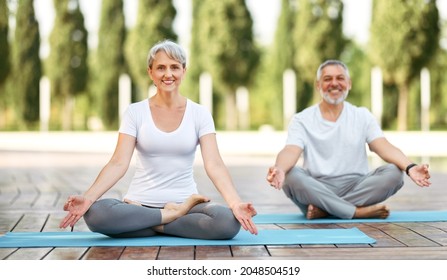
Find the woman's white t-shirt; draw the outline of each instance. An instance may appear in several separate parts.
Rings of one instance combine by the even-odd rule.
[[[320,110],[319,105],[314,105],[294,115],[288,129],[288,138],[286,144],[300,146],[303,150],[303,167],[308,170],[313,177],[320,178],[348,178],[366,174],[368,171],[368,161],[366,151],[366,144],[371,142],[376,139],[384,136],[382,131],[373,115],[365,107],[356,107],[348,102],[344,102],[344,107],[339,117],[336,122],[331,122],[324,119]]]
[[[164,132],[157,128],[152,117],[149,104],[149,98],[139,102],[131,104],[123,116],[119,132],[136,137],[136,170],[127,193],[124,198],[139,202],[145,205],[156,207],[163,207],[166,202],[183,202],[192,194],[197,193],[197,189],[193,174],[193,166],[196,150],[200,137],[210,133],[215,133],[215,128],[212,116],[206,108],[188,99],[182,121],[178,128],[171,132]]]

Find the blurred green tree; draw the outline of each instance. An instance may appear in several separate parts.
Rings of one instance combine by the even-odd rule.
[[[295,50],[289,35],[293,33],[296,17],[296,10],[295,1],[289,0],[281,0],[281,11],[278,20],[273,42],[270,48],[264,52],[261,59],[262,63],[256,81],[256,98],[252,98],[253,107],[257,109],[252,111],[254,124],[262,125],[263,124],[269,124],[278,129],[283,129],[284,120],[283,119],[283,79],[284,71],[288,69],[295,70],[293,62]]]
[[[51,82],[52,97],[57,99],[52,98],[52,107],[61,107],[62,109],[53,111],[54,120],[62,119],[62,130],[68,130],[72,129],[73,121],[73,115],[74,97],[83,93],[87,86],[88,74],[88,70],[87,57],[88,59],[87,31],[84,25],[84,17],[80,9],[78,0],[61,0],[54,1],[56,14],[54,26],[50,36],[50,55],[48,59],[48,64],[46,68]]]
[[[176,15],[176,11],[172,1],[147,0],[143,1],[138,1],[138,12],[136,24],[130,32],[125,44],[125,55],[129,68],[130,75],[137,86],[137,93],[134,97],[134,102],[146,98],[147,98],[148,89],[151,84],[151,81],[147,73],[147,58],[148,52],[153,45],[161,40],[168,39],[173,41],[177,41],[177,36],[173,29],[173,22]]]
[[[40,46],[40,42],[39,25],[36,19],[34,9],[34,0],[19,0],[16,15],[16,26],[13,47],[12,51],[13,55],[13,74],[14,90],[15,108],[19,115],[18,120],[23,120],[27,128],[35,127],[39,119],[39,86],[42,73],[42,66],[39,54]]]
[[[447,130],[447,99],[446,95],[447,91],[447,81],[445,78],[445,73],[447,73],[447,49],[439,49],[435,59],[431,63],[429,67],[431,79],[431,99],[430,114],[431,128],[438,130]],[[446,36],[447,34],[447,28],[446,30]]]
[[[204,7],[203,0],[192,0],[192,17],[191,36],[191,40],[189,43],[189,57],[187,63],[187,72],[182,88],[183,93],[191,99],[199,103],[199,86],[200,78],[201,74],[205,71],[205,64],[207,63],[207,59],[202,53],[205,46],[201,46],[200,34],[203,34],[202,28],[203,26],[201,18],[199,18],[200,13],[200,9]]]
[[[407,130],[409,98],[409,88],[414,79],[419,76],[422,68],[427,66],[439,47],[439,36],[440,32],[439,21],[439,15],[435,0],[394,1],[380,0],[374,0],[373,5],[370,42],[368,51],[373,64],[382,68],[384,81],[389,84],[395,84],[399,92],[398,100],[397,129],[401,131]]]
[[[96,111],[100,111],[101,118],[106,128],[111,129],[116,129],[119,121],[118,109],[119,95],[119,77],[125,71],[124,48],[125,35],[126,31],[123,4],[123,0],[109,0],[107,1],[102,1],[101,16],[98,37],[98,47],[96,53],[95,76],[94,87],[94,94],[97,99],[94,103]]]
[[[345,48],[341,56],[341,60],[346,63],[349,68],[351,78],[352,82],[352,87],[347,98],[353,104],[357,106],[371,107],[371,71],[372,67],[366,52],[365,52],[364,48],[354,41],[348,40],[345,46]]]
[[[0,0],[0,86],[2,86],[10,72],[10,50],[8,38],[9,26],[9,12],[7,4],[7,0]]]
[[[7,3],[7,0],[0,0],[0,129],[6,126],[7,122],[8,108],[9,100],[7,92],[7,82],[10,75],[11,68],[11,64],[10,49],[8,37],[9,29],[9,11]]]
[[[312,1],[304,0],[298,0],[296,25],[295,26],[293,36],[295,51],[294,61],[298,76],[302,77],[303,89],[299,90],[298,103],[298,111],[300,111],[308,106],[313,102],[317,102],[320,98],[319,94],[314,91],[314,85],[317,68],[324,61],[328,59],[339,59],[346,45],[346,39],[344,38],[342,26],[343,20],[343,1],[339,0],[316,0]]]
[[[204,70],[211,74],[216,91],[220,96],[215,97],[215,104],[219,106],[214,109],[217,127],[223,127],[228,130],[233,130],[237,128],[237,114],[235,98],[236,91],[240,86],[249,87],[253,81],[254,77],[254,73],[259,62],[260,53],[255,45],[253,33],[253,21],[244,0],[223,0],[219,1],[203,1],[193,2],[194,5],[203,5],[198,10],[197,17],[192,20],[199,21],[201,26],[197,35],[197,41],[194,46],[201,49],[194,51],[202,56],[203,61],[207,63],[200,63]],[[195,59],[191,57],[191,62],[194,63]]]

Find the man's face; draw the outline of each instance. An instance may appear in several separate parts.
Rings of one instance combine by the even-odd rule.
[[[329,65],[322,69],[322,74],[320,79],[317,83],[317,88],[320,93],[322,97],[327,103],[335,105],[343,102],[346,98],[351,87],[351,81],[342,66],[338,65]]]

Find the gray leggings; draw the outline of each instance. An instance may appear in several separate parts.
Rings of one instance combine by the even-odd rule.
[[[161,224],[161,213],[159,208],[153,208],[128,204],[122,201],[115,199],[102,199],[95,202],[85,214],[84,219],[87,225],[91,231],[101,233],[113,237],[144,237],[153,236],[158,233],[151,228]],[[229,208],[218,204],[208,202],[196,205],[185,215],[169,223],[164,225],[163,234],[171,235],[188,238],[209,239],[232,239],[239,231],[241,226]]]
[[[345,180],[334,178],[326,180],[313,178],[307,171],[299,167],[293,168],[286,176],[283,188],[286,195],[300,208],[303,213],[307,213],[307,206],[311,204],[334,216],[345,219],[351,219],[354,215],[357,206],[370,206],[382,202],[397,192],[404,184],[403,177],[403,173],[398,167],[393,164],[388,164],[378,168],[363,176],[359,176]]]

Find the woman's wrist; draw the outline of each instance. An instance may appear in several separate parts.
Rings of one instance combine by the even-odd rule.
[[[229,207],[232,211],[237,208],[237,204],[238,205],[242,202],[240,201],[236,201],[231,203],[230,202]]]
[[[93,198],[86,194],[82,195],[84,198],[84,199],[88,201],[92,204],[95,203],[93,202],[97,200]]]

